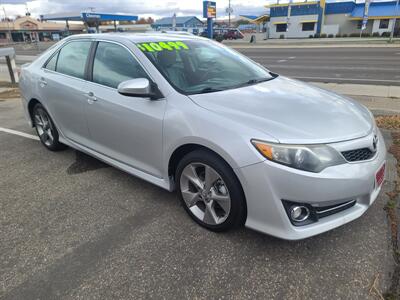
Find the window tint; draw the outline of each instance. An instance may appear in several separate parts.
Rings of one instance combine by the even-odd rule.
[[[61,73],[83,79],[85,70],[86,61],[88,56],[91,43],[90,41],[78,41],[69,43],[63,47],[60,51],[56,67],[56,71]]]
[[[49,70],[55,71],[56,70],[56,66],[58,55],[60,53],[56,53],[47,63],[45,68]]]
[[[116,88],[122,82],[130,79],[141,78],[148,78],[146,73],[129,51],[121,46],[112,43],[100,42],[98,45],[95,56],[93,68],[93,82],[114,88]]]

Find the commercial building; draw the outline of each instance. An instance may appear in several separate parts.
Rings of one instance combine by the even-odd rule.
[[[125,31],[145,32],[151,29],[150,25],[142,24],[133,24],[139,17],[131,15],[113,14],[90,12],[78,12],[76,13],[66,13],[45,15],[41,15],[39,20],[33,18],[28,15],[12,21],[6,21],[0,22],[0,43],[17,42],[28,42],[41,41],[58,40],[69,35],[87,32]]]
[[[169,17],[161,18],[151,25],[156,30],[172,30],[174,29],[180,31],[187,31],[196,34],[204,30],[204,23],[199,19],[195,16],[181,16],[177,17]]]
[[[351,35],[358,36],[361,32],[365,3],[357,3],[353,1],[325,3],[325,0],[315,2],[303,2],[267,5],[270,9],[270,20],[268,26],[269,38],[305,38],[319,34],[333,35],[336,36]],[[368,20],[365,28],[362,32],[366,35],[372,35],[376,36],[388,33],[391,31],[393,19],[396,19],[395,29],[395,33],[399,34],[400,22],[400,8],[396,10],[396,1],[390,1],[386,2],[373,2],[369,4]]]
[[[15,42],[27,42],[38,41],[57,40],[68,34],[81,33],[84,28],[83,24],[71,24],[68,29],[63,23],[49,22],[45,22],[39,21],[29,16],[25,16],[12,21],[6,21],[0,22],[0,43]]]

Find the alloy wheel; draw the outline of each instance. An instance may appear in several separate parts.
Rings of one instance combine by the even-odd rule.
[[[45,111],[41,108],[39,108],[35,110],[34,117],[35,126],[37,130],[39,136],[43,143],[47,146],[51,146],[54,142],[54,129],[50,119],[46,111]]]
[[[201,221],[209,225],[218,225],[224,222],[228,218],[231,207],[231,199],[229,191],[220,174],[211,167],[203,163],[190,163],[183,169],[180,180],[180,184],[182,196],[185,203],[194,216]]]

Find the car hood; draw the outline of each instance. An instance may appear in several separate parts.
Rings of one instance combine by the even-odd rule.
[[[191,99],[200,106],[208,110],[212,111],[263,132],[275,138],[282,143],[327,143],[353,139],[365,136],[371,132],[373,124],[369,111],[363,106],[352,100],[304,83],[280,76],[272,80],[251,86],[217,92],[204,94],[189,95]]]

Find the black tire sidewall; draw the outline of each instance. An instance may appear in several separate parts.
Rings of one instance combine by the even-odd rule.
[[[247,212],[245,199],[241,184],[230,166],[219,156],[207,150],[196,150],[189,153],[182,158],[177,167],[175,176],[178,195],[185,209],[194,221],[206,228],[217,232],[226,231],[236,227],[242,226],[244,224]],[[185,167],[189,164],[196,162],[206,164],[219,173],[227,187],[231,198],[231,209],[228,218],[223,223],[216,225],[210,225],[203,222],[193,215],[193,214],[187,206],[182,196],[180,182],[181,175]]]

